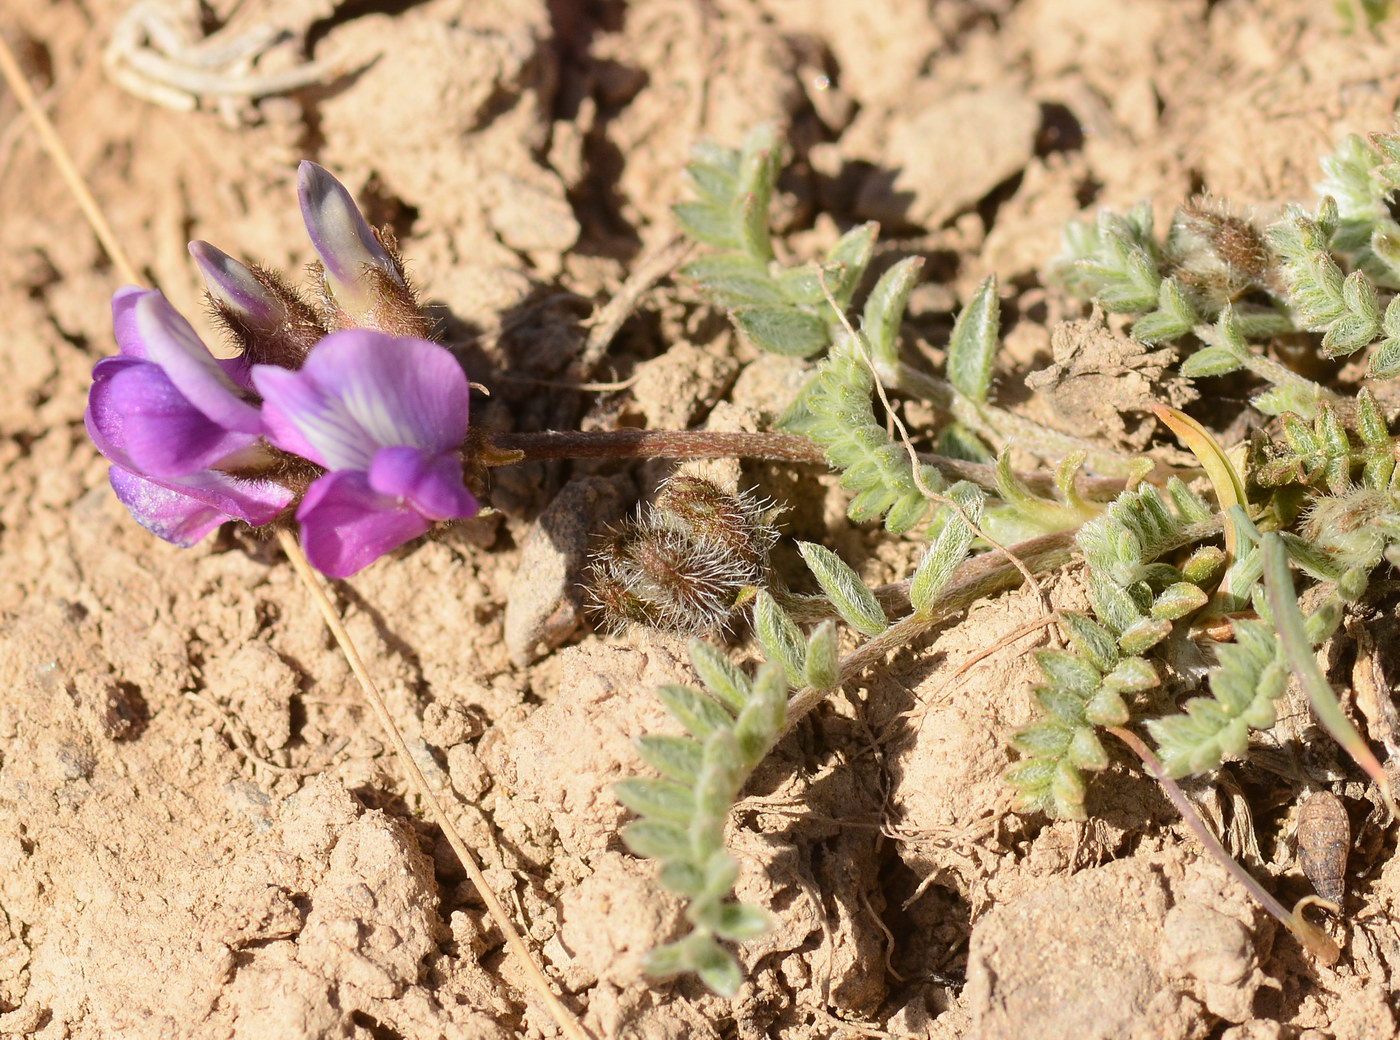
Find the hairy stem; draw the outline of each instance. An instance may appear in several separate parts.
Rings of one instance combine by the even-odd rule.
[[[859,677],[867,668],[883,659],[887,654],[901,649],[977,600],[1014,587],[1022,582],[1022,575],[1010,560],[1000,553],[987,553],[964,562],[941,596],[937,609],[925,614],[909,614],[841,659],[837,684],[828,689],[804,688],[790,697],[784,734],[790,732],[796,724],[834,690]],[[1045,573],[1062,567],[1074,558],[1074,531],[1061,531],[1035,538],[1013,545],[1009,551],[1034,573]],[[903,597],[907,602],[907,582],[904,586]]]
[[[950,383],[902,363],[892,378],[882,378],[882,382],[892,390],[928,401],[997,447],[1012,439],[1017,439],[1019,447],[1045,458],[1067,456],[1079,451],[1085,451],[1087,465],[1095,471],[1117,477],[1129,477],[1138,471],[1139,459],[1107,450],[1101,445],[1076,436],[1051,429],[1023,416],[977,404],[965,396]],[[1159,474],[1154,470],[1151,475],[1155,480]]]
[[[1299,388],[1317,400],[1328,402],[1348,415],[1354,409],[1351,401],[1296,372],[1280,362],[1265,355],[1246,350],[1238,359],[1240,364],[1251,373],[1276,386]],[[1221,346],[1219,331],[1214,325],[1198,325],[1193,330],[1194,335],[1209,346]]]
[[[806,436],[773,432],[719,432],[699,430],[662,430],[626,429],[607,431],[558,431],[473,433],[477,440],[467,446],[468,453],[482,460],[488,467],[533,461],[574,458],[659,458],[682,459],[743,458],[802,463],[827,464],[823,450]],[[997,474],[993,466],[921,452],[919,461],[932,465],[951,480],[966,480],[995,491]],[[1123,478],[1079,475],[1075,484],[1082,497],[1095,501],[1109,501],[1126,488]],[[1054,477],[1048,474],[1027,472],[1016,475],[1035,491],[1050,494],[1055,488]]]
[[[1024,579],[1014,564],[1002,552],[988,552],[963,562],[941,596],[936,609],[925,614],[909,614],[841,659],[837,684],[827,689],[803,688],[790,698],[784,735],[792,730],[797,722],[835,690],[859,677],[867,668],[910,643],[978,600],[1015,587]],[[1012,545],[1006,550],[1034,573],[1046,573],[1063,567],[1076,557],[1076,529],[1047,534]],[[1182,528],[1158,555],[1220,535],[1224,520],[1220,517]],[[875,593],[886,611],[908,610],[909,580],[876,588]],[[833,615],[829,605],[823,611],[797,600],[785,601],[785,607],[799,608],[791,611],[795,620],[812,621]]]

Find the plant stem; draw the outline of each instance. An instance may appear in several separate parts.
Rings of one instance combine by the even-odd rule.
[[[791,462],[826,463],[824,452],[808,438],[794,434],[766,433],[623,429],[608,431],[556,431],[491,433],[486,436],[486,448],[502,453],[523,453],[506,463],[567,458],[661,458],[680,459],[749,458]]]
[[[1291,913],[1276,899],[1246,870],[1230,856],[1153,753],[1137,735],[1121,727],[1108,725],[1107,730],[1128,746],[1142,761],[1149,775],[1156,779],[1185,822],[1210,855],[1232,876],[1238,880],[1261,905],[1295,935],[1304,946],[1324,963],[1330,965],[1339,960],[1340,950],[1332,939],[1296,912]]]
[[[1298,603],[1283,540],[1275,531],[1264,535],[1262,546],[1266,597],[1287,663],[1308,697],[1315,717],[1361,769],[1371,778],[1394,818],[1400,818],[1400,814],[1384,769],[1367,743],[1348,718],[1318,662],[1306,630],[1306,622]]]
[[[801,463],[827,464],[825,453],[816,443],[801,435],[773,432],[719,432],[699,430],[659,430],[627,429],[608,431],[557,431],[476,433],[476,442],[468,445],[467,452],[491,467],[532,461],[574,458],[659,458],[682,459],[744,458]],[[995,491],[997,484],[994,466],[922,452],[920,461],[934,466],[951,480],[965,480]],[[1075,487],[1084,498],[1095,501],[1109,501],[1125,488],[1125,481],[1118,477],[1078,476]],[[1048,495],[1054,492],[1054,477],[1048,474],[1027,472],[1016,475],[1035,491]]]
[[[858,677],[869,667],[891,653],[907,646],[920,636],[979,599],[1015,587],[1023,580],[1020,572],[1005,555],[993,551],[966,561],[958,569],[934,610],[924,614],[909,614],[841,659],[837,684],[824,690],[806,686],[789,699],[784,735],[791,731],[798,722],[832,692]],[[1032,573],[1045,573],[1062,567],[1073,559],[1075,530],[1047,534],[1017,544],[1008,548]],[[903,594],[907,601],[907,585]]]
[[[1043,458],[1069,455],[1084,450],[1088,467],[1101,473],[1117,477],[1132,477],[1137,470],[1140,458],[1113,452],[1094,442],[1052,429],[1019,415],[979,404],[968,398],[950,383],[902,363],[892,379],[882,379],[885,385],[895,391],[925,400],[947,413],[996,447],[1013,438],[1018,438],[1018,446]],[[1150,479],[1164,479],[1161,464],[1149,474]]]

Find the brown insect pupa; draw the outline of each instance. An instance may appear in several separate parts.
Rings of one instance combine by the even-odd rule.
[[[1311,795],[1301,807],[1297,833],[1298,856],[1303,870],[1319,896],[1341,907],[1344,898],[1346,867],[1351,839],[1348,814],[1341,800],[1325,790]]]

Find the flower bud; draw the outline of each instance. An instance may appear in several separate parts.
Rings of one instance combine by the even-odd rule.
[[[391,245],[370,227],[346,188],[324,168],[305,160],[299,166],[298,191],[303,217],[313,247],[320,259],[317,277],[328,325],[334,329],[365,327],[399,336],[421,336],[426,326],[400,262]]]
[[[709,481],[689,476],[676,476],[663,484],[651,506],[640,509],[593,558],[590,592],[606,626],[618,632],[635,623],[688,635],[726,628],[734,621],[746,592],[765,584],[769,553],[778,536],[771,523],[773,511],[753,495],[727,492]]]
[[[276,274],[262,268],[246,266],[207,242],[193,241],[187,246],[205,282],[209,300],[219,321],[228,329],[250,363],[272,364],[287,368],[299,368],[309,350],[327,333],[310,306]]]

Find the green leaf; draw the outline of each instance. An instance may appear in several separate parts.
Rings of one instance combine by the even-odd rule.
[[[1179,338],[1192,330],[1198,319],[1195,309],[1174,278],[1163,278],[1159,286],[1157,309],[1137,319],[1132,326],[1132,336],[1145,343],[1165,342]]]
[[[1169,621],[1177,620],[1205,606],[1210,597],[1198,586],[1188,582],[1178,582],[1165,589],[1156,599],[1151,609],[1151,615],[1156,618],[1163,618]]]
[[[1035,652],[1035,659],[1047,681],[1055,687],[1086,697],[1099,686],[1101,676],[1099,670],[1087,660],[1068,651],[1051,649]]]
[[[908,257],[891,267],[878,281],[867,300],[862,319],[862,333],[870,349],[875,366],[880,372],[894,372],[898,367],[899,331],[909,296],[920,275],[924,262],[922,257]]]
[[[744,774],[744,763],[739,742],[734,732],[727,730],[717,730],[706,742],[703,750],[702,767],[694,787],[695,821],[691,832],[694,859],[704,859],[723,848],[722,835],[723,825]],[[705,841],[702,821],[710,821],[711,841]]]
[[[613,789],[618,801],[638,814],[679,823],[686,823],[695,814],[695,800],[692,790],[685,785],[673,781],[644,778],[627,778],[614,784]]]
[[[841,286],[844,272],[840,265],[831,263],[818,263],[814,261],[801,266],[780,270],[776,277],[775,283],[786,301],[795,304],[821,307],[826,306],[825,295],[822,288],[824,278],[827,288],[835,294],[835,290]]]
[[[835,623],[828,619],[820,624],[812,633],[807,644],[803,678],[807,686],[817,690],[828,690],[835,687],[839,679],[839,640]],[[795,681],[790,678],[794,685],[798,685],[800,680]]]
[[[1235,372],[1242,368],[1242,363],[1227,349],[1220,347],[1208,347],[1197,351],[1184,360],[1180,366],[1180,372],[1183,377],[1191,379],[1224,375]]]
[[[1158,618],[1145,618],[1125,630],[1119,638],[1119,644],[1124,653],[1130,656],[1138,656],[1171,635],[1172,625],[1170,620]]]
[[[1391,378],[1400,373],[1400,338],[1393,337],[1385,339],[1371,356],[1370,363],[1370,375],[1375,378]]]
[[[1116,641],[1110,632],[1085,615],[1066,611],[1060,615],[1059,621],[1075,650],[1101,673],[1108,673],[1118,664],[1120,657]]]
[[[1068,752],[1068,757],[1078,768],[1094,771],[1099,771],[1107,767],[1109,760],[1106,750],[1097,736],[1092,726],[1084,726],[1075,730]],[[1078,800],[1083,801],[1082,787]]]
[[[980,491],[966,484],[959,484],[949,489],[947,496],[960,503],[968,519],[948,509],[946,522],[926,551],[911,581],[909,596],[914,612],[926,615],[936,608],[939,597],[967,556],[976,534],[967,519],[979,524],[982,518],[984,498]]]
[[[691,967],[708,987],[720,996],[733,997],[737,994],[742,984],[742,973],[736,958],[712,939],[706,936],[709,941],[706,946],[693,952],[691,956]]]
[[[783,669],[770,661],[761,667],[755,679],[753,697],[736,723],[735,736],[745,763],[751,768],[763,759],[782,730],[786,714],[788,688]]]
[[[823,350],[828,344],[828,332],[824,323],[812,315],[792,307],[743,306],[732,310],[731,317],[739,331],[757,347],[784,356],[807,357]]]
[[[836,302],[843,310],[849,306],[851,298],[870,263],[879,229],[879,225],[873,221],[852,228],[843,235],[828,253],[827,259],[829,263],[840,266],[842,272],[838,283],[829,285]]]
[[[741,251],[762,263],[774,259],[768,220],[768,194],[751,193],[743,197],[739,210],[739,218],[737,225]]]
[[[1085,703],[1085,717],[1087,721],[1097,726],[1123,725],[1130,719],[1130,712],[1119,691],[1106,685],[1101,688]],[[1080,765],[1089,768],[1081,760]]]
[[[753,304],[786,306],[788,300],[773,279],[765,265],[748,257],[734,253],[723,253],[699,258],[685,265],[680,271],[682,275],[698,282],[722,307],[731,308]]]
[[[673,860],[662,862],[659,873],[659,880],[664,888],[693,900],[700,898],[704,888],[704,873],[692,863],[682,860]]]
[[[806,666],[806,646],[800,629],[767,591],[763,590],[756,596],[754,612],[754,630],[768,660],[781,664],[790,682],[794,685],[802,685]]]
[[[664,735],[645,735],[637,739],[637,748],[643,760],[665,776],[684,784],[693,784],[699,775],[702,759],[702,746],[690,738]]]
[[[1320,403],[1316,391],[1305,387],[1288,384],[1274,387],[1252,398],[1250,403],[1257,410],[1266,415],[1279,416],[1291,412],[1308,419],[1315,418]]]
[[[747,704],[750,694],[750,683],[747,677],[719,650],[702,640],[693,638],[688,647],[692,666],[707,689],[736,715]]]
[[[679,824],[650,817],[629,823],[621,831],[622,840],[634,854],[647,858],[666,860],[687,858],[690,854],[691,844],[688,829]]]
[[[725,249],[739,249],[740,239],[735,227],[735,221],[730,213],[711,204],[700,202],[683,202],[672,205],[672,210],[685,233],[690,237],[710,245]]]
[[[689,178],[692,189],[701,197],[701,201],[722,209],[731,204],[737,190],[737,181],[733,170],[723,168],[719,166],[697,161],[686,166],[685,171]]]
[[[1124,692],[1135,692],[1155,687],[1161,682],[1151,663],[1142,657],[1127,657],[1122,659],[1114,669],[1104,676],[1103,683],[1104,687]]]
[[[643,969],[646,974],[655,977],[670,977],[691,970],[689,957],[686,944],[687,940],[683,939],[648,951],[644,958]]]
[[[836,611],[853,627],[869,636],[879,635],[889,627],[889,622],[873,593],[866,587],[857,574],[832,551],[815,543],[798,542],[799,551]]]
[[[1043,721],[1020,728],[1012,737],[1012,745],[1018,750],[1029,755],[1045,757],[1059,757],[1069,746],[1073,736],[1073,731],[1062,724],[1050,721]]]
[[[669,684],[658,687],[657,694],[669,712],[698,740],[703,742],[717,729],[731,729],[734,719],[727,710],[700,692],[687,686]]]
[[[708,907],[696,923],[713,930],[719,938],[736,942],[748,941],[764,934],[771,928],[771,917],[761,909],[737,902],[727,902]]]
[[[988,276],[982,283],[974,296],[958,315],[949,341],[947,365],[948,380],[970,400],[980,404],[988,399],[1000,327],[1000,306],[996,276]]]

